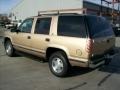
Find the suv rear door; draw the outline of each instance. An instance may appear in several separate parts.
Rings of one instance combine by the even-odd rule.
[[[115,40],[114,33],[111,26],[110,25],[106,19],[102,17],[91,16],[87,16],[87,19],[89,28],[90,36],[93,40],[93,54],[103,54],[115,45]]]
[[[40,53],[41,53],[42,57],[45,53],[45,51],[47,47],[50,42],[50,36],[49,35],[51,23],[52,17],[44,17],[42,18],[37,18],[34,30],[34,34],[32,36],[32,41],[33,45],[32,43],[32,49],[37,52]]]
[[[87,36],[86,27],[84,19],[84,16],[80,15],[62,15],[58,17],[58,21],[57,25],[58,23],[57,30],[57,36],[54,36],[53,39],[54,43],[58,45],[63,48],[64,48],[69,52],[69,56],[68,57],[73,60],[77,58],[78,61],[79,59],[84,58],[85,60],[82,61],[85,61],[86,59],[87,58],[88,58],[88,55],[85,50],[86,40]]]

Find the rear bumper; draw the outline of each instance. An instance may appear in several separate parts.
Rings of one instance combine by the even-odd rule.
[[[104,65],[105,63],[105,59],[103,58],[101,58],[101,61],[97,63],[95,63],[91,61],[89,62],[89,66],[87,67],[91,68],[95,68],[101,66],[99,65]],[[99,60],[100,60],[100,59],[99,58]]]
[[[102,55],[96,56],[98,57],[94,56],[96,57],[89,59],[91,60],[85,60],[85,62],[78,60],[71,60],[70,58],[70,64],[73,66],[78,66],[83,67],[94,68],[99,67],[101,65],[105,64],[107,61],[107,63],[111,62],[112,58],[114,58],[118,53],[118,51],[114,50],[109,50],[109,51],[105,53]]]
[[[102,57],[98,58],[97,57],[94,61],[94,59],[89,61],[89,67],[91,68],[95,68],[101,65],[108,63],[110,63],[113,58],[117,55],[118,55],[118,51],[114,50],[110,50],[104,54],[103,55]]]

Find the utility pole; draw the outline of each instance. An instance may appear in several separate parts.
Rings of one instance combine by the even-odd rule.
[[[112,0],[112,21],[114,24],[114,11],[115,9],[114,8],[115,4],[118,4],[118,8],[117,15],[117,21],[119,19],[120,21],[120,0]]]
[[[115,0],[113,0],[112,3],[112,23],[114,23],[114,6]]]
[[[100,16],[102,16],[103,8],[103,0],[101,0],[100,12]]]
[[[118,5],[118,18],[119,28],[120,26],[120,0],[119,0]]]

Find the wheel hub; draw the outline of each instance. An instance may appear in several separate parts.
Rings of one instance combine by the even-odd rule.
[[[8,43],[6,46],[6,51],[8,54],[11,53],[11,47]]]
[[[61,59],[59,58],[54,58],[52,61],[52,66],[53,70],[57,73],[61,73],[63,70],[63,63]]]

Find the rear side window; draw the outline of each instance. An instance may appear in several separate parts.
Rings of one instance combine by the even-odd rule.
[[[35,34],[49,34],[51,22],[51,18],[39,18],[36,23],[35,32]]]
[[[88,16],[87,15],[88,26],[89,24],[90,33],[92,38],[100,37],[104,37],[112,35],[114,35],[112,28],[108,21],[104,18],[102,17]]]
[[[86,37],[86,30],[84,21],[84,17],[82,16],[60,16],[58,20],[58,31],[57,32],[59,36],[63,36],[76,37],[82,37],[80,38],[85,37]]]

